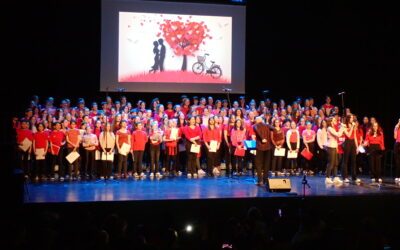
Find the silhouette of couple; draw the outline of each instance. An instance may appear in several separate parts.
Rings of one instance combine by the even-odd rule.
[[[149,71],[149,73],[155,73],[157,70],[164,71],[164,63],[166,51],[165,45],[163,43],[163,39],[159,38],[158,41],[154,41],[153,43],[154,47],[153,46],[154,60],[154,64]]]

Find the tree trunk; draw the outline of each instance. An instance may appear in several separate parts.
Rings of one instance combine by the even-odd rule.
[[[187,69],[187,55],[183,55],[183,62],[182,66],[181,71],[186,71]]]

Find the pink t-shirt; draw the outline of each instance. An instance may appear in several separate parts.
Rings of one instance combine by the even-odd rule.
[[[313,130],[304,130],[302,133],[303,140],[309,141],[312,140],[312,139],[315,135],[315,131]]]

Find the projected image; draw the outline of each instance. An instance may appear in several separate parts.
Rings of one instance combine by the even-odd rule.
[[[232,17],[187,15],[129,12],[119,12],[119,41],[118,76],[119,82],[164,82],[187,83],[204,83],[231,84],[232,36]]]

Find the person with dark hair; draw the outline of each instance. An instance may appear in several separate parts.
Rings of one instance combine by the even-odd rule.
[[[368,146],[369,158],[369,163],[372,175],[371,179],[372,183],[376,181],[380,183],[382,182],[381,174],[382,168],[381,164],[383,152],[385,149],[383,132],[381,128],[377,122],[372,124],[370,131],[367,134],[364,144],[364,146]]]
[[[19,168],[24,171],[25,177],[25,178],[29,178],[31,173],[30,172],[30,163],[29,156],[32,151],[32,147],[33,135],[32,131],[29,128],[29,121],[24,119],[23,118],[20,122],[20,126],[21,127],[16,130],[17,136],[17,142],[18,148],[17,146],[18,164]]]
[[[155,73],[158,69],[159,71],[160,63],[160,53],[158,48],[158,44],[159,45],[157,41],[154,41],[153,44],[154,45],[153,49],[154,59],[154,63],[150,70],[149,69],[149,73]]]
[[[281,123],[280,119],[275,119],[273,123],[274,127],[274,128],[271,132],[271,142],[273,145],[275,150],[279,151],[280,150],[284,151],[285,150],[284,146],[285,142],[285,134],[281,127]],[[281,173],[283,161],[284,156],[278,156],[274,154],[272,157],[272,167],[271,169],[274,174],[276,170],[276,176],[280,175]]]
[[[164,70],[164,62],[166,54],[166,48],[164,44],[164,41],[161,37],[159,40],[158,38],[158,43],[160,47],[159,50],[159,68],[162,73]]]
[[[207,174],[210,176],[214,176],[212,175],[219,172],[212,168],[216,168],[217,154],[218,149],[219,151],[221,140],[221,130],[215,126],[215,118],[212,116],[208,118],[208,125],[206,129],[204,129],[203,133],[203,137],[204,143],[206,147],[207,161]]]
[[[230,135],[232,147],[231,151],[235,158],[235,161],[232,161],[232,165],[233,171],[237,172],[238,175],[242,175],[242,173],[244,166],[244,157],[245,155],[244,142],[246,139],[246,131],[243,125],[243,120],[239,118],[235,119],[235,124],[231,131],[231,135]]]
[[[68,155],[74,151],[79,153],[79,148],[81,141],[81,135],[79,129],[76,128],[77,123],[73,120],[72,122],[71,120],[70,126],[71,128],[67,131],[66,136]],[[80,179],[80,158],[82,157],[80,157],[73,162],[69,164],[69,176],[73,179]],[[72,177],[72,171],[74,171],[74,177]]]
[[[126,152],[122,152],[121,149],[125,143],[130,146],[131,146],[131,134],[129,130],[127,128],[127,122],[126,120],[122,120],[120,124],[120,128],[116,133],[116,144],[118,151],[118,163],[117,178],[122,178],[120,177],[126,178],[128,177],[127,168],[127,163],[128,155]],[[123,177],[121,174],[122,169],[123,171]]]
[[[163,141],[165,142],[166,166],[165,165],[166,170],[167,174],[166,175],[171,172],[175,177],[178,173],[178,157],[177,159],[178,153],[178,144],[179,140],[181,137],[181,131],[177,126],[177,120],[175,119],[170,119],[168,122],[168,127],[164,128],[164,132]],[[173,165],[171,165],[171,160],[173,161]]]
[[[44,126],[41,122],[37,126],[37,131],[33,136],[33,151],[36,157],[35,162],[35,181],[43,180],[47,179],[46,178],[46,156],[48,149],[48,139],[49,135],[47,131],[44,131]]]
[[[187,177],[190,178],[197,178],[196,167],[196,158],[198,153],[194,152],[193,152],[192,147],[200,145],[200,140],[202,136],[202,132],[201,131],[200,126],[196,126],[196,117],[194,116],[189,116],[188,119],[188,125],[184,127],[183,132],[185,136],[186,140],[186,145],[185,145],[187,156]]]
[[[355,124],[353,115],[350,114],[346,116],[346,124],[344,131],[345,137],[345,141],[343,144],[344,153],[343,164],[343,173],[342,173],[345,183],[349,183],[348,175],[349,165],[350,163],[350,167],[352,176],[352,180],[358,183],[362,181],[357,177],[357,168],[356,161],[358,144],[358,140],[356,134]]]
[[[337,176],[338,162],[338,142],[343,133],[343,127],[340,127],[339,131],[336,131],[335,127],[337,126],[337,119],[334,117],[330,117],[327,123],[327,140],[326,145],[327,157],[328,161],[327,163],[326,178],[325,183],[328,184],[334,184],[332,183],[342,184],[343,181]],[[332,173],[334,178],[332,182],[331,177]]]
[[[142,171],[142,162],[144,153],[148,139],[148,135],[147,134],[143,129],[143,123],[141,122],[136,122],[135,125],[135,131],[133,131],[131,138],[132,152],[134,160],[133,175],[135,179],[142,178],[146,177]]]
[[[163,141],[163,131],[159,128],[159,124],[157,121],[153,120],[153,121],[150,125],[149,131],[150,151],[150,159],[151,165],[150,169],[151,171],[150,178],[154,178],[154,176],[159,179],[163,177],[160,173],[160,169],[159,165],[160,155],[161,144]]]
[[[112,172],[113,163],[113,159],[115,144],[115,136],[111,128],[111,123],[107,122],[104,127],[104,130],[100,133],[99,138],[99,142],[101,147],[102,153],[105,157],[102,157],[102,165],[100,173],[100,178],[112,179],[113,177],[111,176]]]
[[[84,173],[83,178],[87,179],[91,179],[95,178],[95,174],[99,175],[99,170],[95,168],[95,152],[98,145],[98,139],[96,135],[92,133],[92,128],[88,125],[85,130],[85,132],[82,138],[82,145],[84,149],[85,157],[85,162],[84,167],[82,172]]]
[[[257,171],[258,181],[258,185],[265,184],[268,177],[268,172],[270,168],[271,160],[271,132],[269,126],[263,122],[263,118],[259,115],[256,119],[256,124],[252,126],[256,137],[256,152],[255,163]]]

